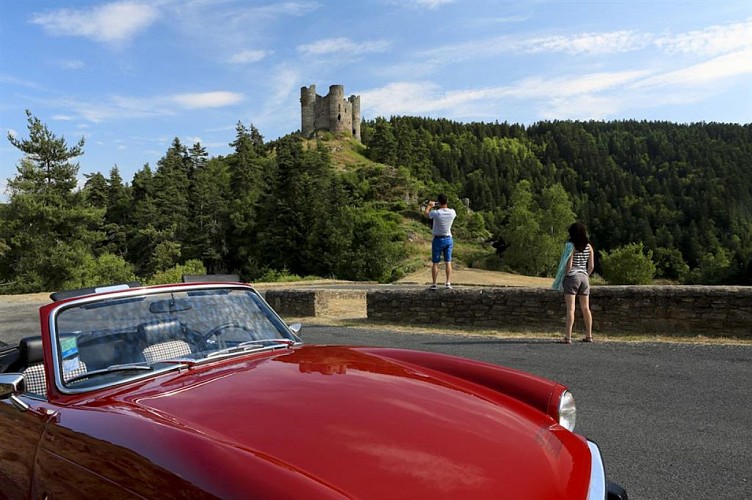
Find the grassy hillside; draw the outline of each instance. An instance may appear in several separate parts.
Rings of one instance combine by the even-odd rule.
[[[397,275],[400,279],[408,279],[416,273],[421,273],[430,266],[431,244],[431,222],[423,216],[420,205],[426,196],[430,197],[436,193],[424,194],[427,189],[423,183],[413,178],[403,170],[398,172],[392,167],[374,162],[365,156],[365,146],[351,137],[339,138],[329,133],[320,133],[319,138],[303,141],[307,149],[315,149],[322,145],[329,150],[332,164],[336,171],[369,179],[374,191],[372,204],[399,215],[405,236],[405,244],[406,256],[397,267]],[[488,243],[481,241],[471,241],[454,231],[455,235],[454,259],[456,268],[474,268],[497,271],[500,263],[495,254],[495,249]],[[494,278],[491,282],[504,282],[503,278],[498,280]],[[485,280],[477,278],[481,282]]]

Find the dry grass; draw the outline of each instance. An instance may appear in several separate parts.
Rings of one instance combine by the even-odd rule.
[[[526,276],[503,272],[489,271],[480,269],[470,268],[458,265],[454,265],[452,277],[452,283],[456,285],[473,286],[498,286],[539,287],[546,288],[550,287],[553,281],[551,278],[542,278]],[[410,274],[397,281],[397,283],[404,284],[422,284],[429,285],[431,282],[431,275],[430,264],[427,264],[425,268]],[[443,283],[445,275],[444,264],[440,263],[439,282]]]

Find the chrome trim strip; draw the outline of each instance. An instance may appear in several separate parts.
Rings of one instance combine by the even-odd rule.
[[[590,481],[587,499],[590,500],[603,500],[606,496],[606,483],[605,468],[600,451],[596,443],[588,440],[587,443],[590,450],[591,458],[591,468]]]

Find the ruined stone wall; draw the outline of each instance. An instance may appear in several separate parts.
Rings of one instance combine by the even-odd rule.
[[[361,135],[360,129],[361,125],[360,102],[359,96],[344,97],[344,87],[340,85],[330,85],[329,94],[323,97],[316,94],[315,85],[301,88],[301,134],[305,137],[310,137],[318,130],[326,130],[336,134],[348,133],[360,141]]]

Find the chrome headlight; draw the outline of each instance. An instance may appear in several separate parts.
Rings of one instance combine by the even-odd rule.
[[[576,417],[576,406],[574,398],[569,391],[564,391],[560,398],[558,408],[559,424],[570,431],[573,431],[575,427]]]

